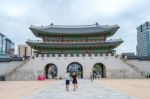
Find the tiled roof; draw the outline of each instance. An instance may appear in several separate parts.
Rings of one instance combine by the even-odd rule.
[[[72,34],[76,35],[83,34],[88,34],[103,33],[107,33],[111,35],[112,35],[118,30],[119,26],[117,25],[111,25],[113,26],[107,25],[100,25],[96,24],[94,25],[57,25],[41,26],[42,27],[34,26],[30,26],[31,31],[37,36],[40,36],[37,34],[42,33],[55,34],[59,34],[57,35],[61,34],[72,35]]]
[[[68,48],[75,47],[96,47],[111,46],[118,46],[124,41],[120,40],[111,40],[113,41],[109,40],[111,41],[99,42],[40,42],[36,41],[38,42],[32,41],[27,41],[27,45],[28,43],[32,48],[32,46],[47,47],[53,48],[54,46],[54,48],[57,47],[55,48],[59,47],[57,48],[61,47],[65,48],[66,46],[67,48],[70,47]]]

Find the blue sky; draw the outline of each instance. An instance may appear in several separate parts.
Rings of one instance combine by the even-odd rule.
[[[137,36],[136,27],[143,23],[147,21],[150,21],[150,9],[149,11],[150,0],[0,0],[0,32],[4,34],[9,38],[15,43],[17,50],[17,45],[20,44],[24,43],[29,39],[37,39],[29,29],[30,24],[31,25],[35,25],[39,26],[44,25],[48,25],[52,23],[59,25],[84,25],[95,24],[95,22],[97,22],[102,25],[112,25],[117,24],[121,27],[113,37],[111,37],[112,39],[119,38],[123,39],[124,43],[122,44],[116,49],[118,53],[125,52],[136,52]]]

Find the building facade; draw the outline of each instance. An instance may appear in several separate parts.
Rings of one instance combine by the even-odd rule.
[[[57,25],[52,24],[48,26],[30,26],[30,29],[32,32],[36,37],[42,38],[42,40],[28,40],[26,43],[34,50],[32,55],[28,54],[32,56],[33,57],[28,60],[26,60],[23,64],[18,66],[15,70],[10,72],[5,75],[7,81],[8,80],[36,80],[40,77],[46,76],[46,79],[56,78],[64,78],[65,76],[66,71],[69,71],[70,73],[75,72],[79,78],[90,78],[90,74],[92,73],[96,76],[93,77],[102,78],[143,78],[143,72],[141,72],[141,69],[134,68],[134,66],[126,62],[128,60],[122,60],[124,59],[120,56],[115,54],[116,52],[114,49],[124,42],[120,39],[112,39],[108,40],[107,37],[110,37],[114,35],[119,28],[119,26],[117,25],[100,25],[97,23],[93,25]],[[22,55],[20,54],[20,56],[25,56],[25,52],[28,57],[27,52],[27,46],[21,45],[17,48],[21,50],[19,53],[23,53]],[[32,53],[31,48],[29,52],[30,53]]]
[[[137,28],[137,55],[141,57],[145,57],[150,56],[150,22],[145,22],[145,23],[141,25],[138,27]]]
[[[0,55],[6,55],[13,56],[14,54],[14,43],[9,39],[5,37],[6,36],[0,33]]]
[[[94,77],[111,78],[140,78],[142,77],[141,72],[137,71],[132,67],[128,64],[123,61],[121,57],[115,54],[116,51],[114,49],[124,42],[120,39],[113,39],[108,40],[107,37],[110,37],[114,35],[119,28],[119,26],[117,25],[100,25],[97,23],[93,25],[56,25],[52,24],[48,26],[30,26],[30,29],[35,36],[43,39],[41,40],[29,40],[26,42],[31,48],[35,50],[34,53],[30,59],[25,62],[27,63],[23,64],[19,69],[18,67],[16,71],[11,72],[6,75],[6,80],[37,80],[37,78],[41,76],[45,76],[47,79],[54,78],[64,78],[66,71],[69,71],[70,73],[75,72],[79,78],[89,78],[91,73],[92,73],[96,76]],[[25,52],[25,47],[21,47],[24,51],[19,50],[21,53]],[[25,53],[21,55],[24,57]]]
[[[3,54],[4,53],[3,48],[3,43],[4,39],[3,41],[4,35],[0,33],[0,54]]]
[[[36,37],[42,38],[42,41],[37,40],[37,41],[29,40],[28,39],[27,44],[32,48],[36,50],[35,58],[36,57],[45,57],[43,56],[52,57],[74,57],[71,63],[67,66],[67,70],[65,69],[60,72],[69,71],[71,74],[74,70],[77,73],[78,77],[82,78],[85,77],[83,73],[83,68],[86,68],[81,65],[81,61],[79,62],[75,61],[80,57],[86,57],[101,56],[104,54],[107,56],[112,56],[116,53],[114,49],[120,45],[123,41],[121,39],[113,40],[107,40],[107,37],[109,37],[113,36],[115,32],[119,29],[119,25],[111,25],[113,26],[105,25],[100,25],[97,23],[93,25],[82,25],[68,26],[62,25],[64,26],[58,25],[54,25],[52,24],[48,26],[43,26],[39,27],[35,26],[31,26],[30,29]],[[55,63],[57,59],[49,62],[52,62],[47,64],[44,70],[44,71],[46,78],[58,76],[58,69],[62,68],[55,65],[58,63]],[[106,77],[105,66],[101,63],[96,62],[92,69],[94,71],[90,71],[102,77]],[[94,60],[93,61],[91,57],[87,63],[91,64]],[[61,60],[59,62],[64,65],[70,61],[62,61],[64,62],[63,64]],[[87,73],[89,73],[90,68],[92,67],[90,67]],[[63,76],[61,73],[60,77]],[[43,62],[45,61],[41,61],[41,63]]]
[[[34,56],[34,49],[32,49],[29,45],[25,44],[22,44],[18,45],[18,57],[22,57],[26,58]]]

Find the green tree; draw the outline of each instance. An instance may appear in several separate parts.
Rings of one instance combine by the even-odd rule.
[[[93,72],[102,72],[102,69],[100,65],[96,64],[93,68]]]

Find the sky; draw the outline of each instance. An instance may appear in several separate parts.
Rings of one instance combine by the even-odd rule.
[[[147,21],[150,21],[150,9],[149,11],[150,4],[150,0],[0,0],[0,32],[2,33],[12,40],[15,44],[16,52],[17,54],[17,45],[19,44],[23,44],[29,39],[37,40],[35,39],[37,39],[29,29],[31,25],[39,26],[43,25],[44,26],[51,25],[49,24],[54,23],[54,25],[91,25],[96,23],[97,22],[101,25],[116,25],[116,24],[120,26],[120,29],[111,37],[107,39],[119,39],[121,38],[124,42],[117,49],[116,47],[117,53],[128,52],[135,52],[136,54],[137,37],[137,33],[136,28],[137,27]]]

